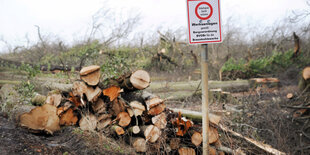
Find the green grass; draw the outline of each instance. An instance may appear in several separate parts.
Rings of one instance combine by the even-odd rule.
[[[0,80],[0,86],[1,86],[5,84],[10,84],[17,85],[21,83],[21,81],[17,81],[5,80]]]
[[[277,72],[281,72],[283,71],[292,65],[295,64],[299,67],[301,67],[305,65],[310,63],[310,62],[309,58],[305,58],[303,55],[299,55],[298,57],[294,59],[293,56],[293,52],[294,51],[290,50],[286,52],[278,52],[274,51],[272,55],[272,56],[256,59],[251,60],[247,62],[243,59],[238,60],[232,59],[230,59],[223,65],[222,70],[223,73],[228,72],[239,72],[243,73],[244,76],[250,78],[250,77],[254,77],[260,74],[269,74]]]

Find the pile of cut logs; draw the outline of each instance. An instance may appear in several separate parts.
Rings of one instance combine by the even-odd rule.
[[[155,95],[142,90],[150,86],[150,76],[145,70],[138,70],[122,77],[118,79],[112,79],[100,81],[100,66],[89,66],[83,68],[80,72],[80,80],[74,82],[72,87],[71,92],[61,92],[58,90],[50,91],[47,96],[42,95],[38,95],[31,100],[35,104],[40,105],[28,112],[19,116],[20,125],[34,132],[45,132],[51,134],[59,130],[61,126],[78,125],[82,130],[86,130],[103,132],[115,137],[124,137],[125,141],[135,148],[136,152],[159,153],[178,153],[182,155],[201,153],[202,143],[201,115],[197,124],[193,124],[196,118],[191,119],[189,114],[185,116],[188,118],[182,117],[181,111],[175,112],[167,108],[164,100]],[[211,116],[210,120],[211,124],[209,130],[209,142],[211,145],[210,154],[225,154],[219,150],[221,144],[216,126],[218,125],[220,118],[213,120]]]

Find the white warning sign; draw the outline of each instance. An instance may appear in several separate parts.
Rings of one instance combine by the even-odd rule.
[[[198,44],[217,43],[222,42],[221,23],[220,4],[220,0],[187,0],[188,24],[189,33],[188,34],[188,39],[190,44]]]

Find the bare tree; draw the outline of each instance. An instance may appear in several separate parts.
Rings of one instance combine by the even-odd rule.
[[[304,20],[304,19],[309,17],[310,15],[310,0],[307,0],[306,3],[306,4],[308,7],[308,9],[306,9],[299,11],[293,11],[293,15],[290,17],[290,21],[294,23],[300,22]]]

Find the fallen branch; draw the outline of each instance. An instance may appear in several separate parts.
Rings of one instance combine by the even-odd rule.
[[[202,120],[202,114],[201,112],[193,111],[182,109],[176,109],[172,108],[169,110],[171,110],[178,113],[179,112],[181,112],[182,116],[184,116],[191,119],[192,120],[197,122],[201,122]],[[209,113],[209,116],[210,122],[216,125],[218,125],[220,120],[221,120],[221,116],[216,115],[211,113]]]
[[[232,135],[247,141],[248,142],[269,153],[277,155],[284,155],[287,154],[271,147],[270,145],[264,144],[261,142],[259,142],[255,140],[244,136],[223,126],[224,125],[219,125],[219,128],[224,131],[229,133],[232,134]]]

